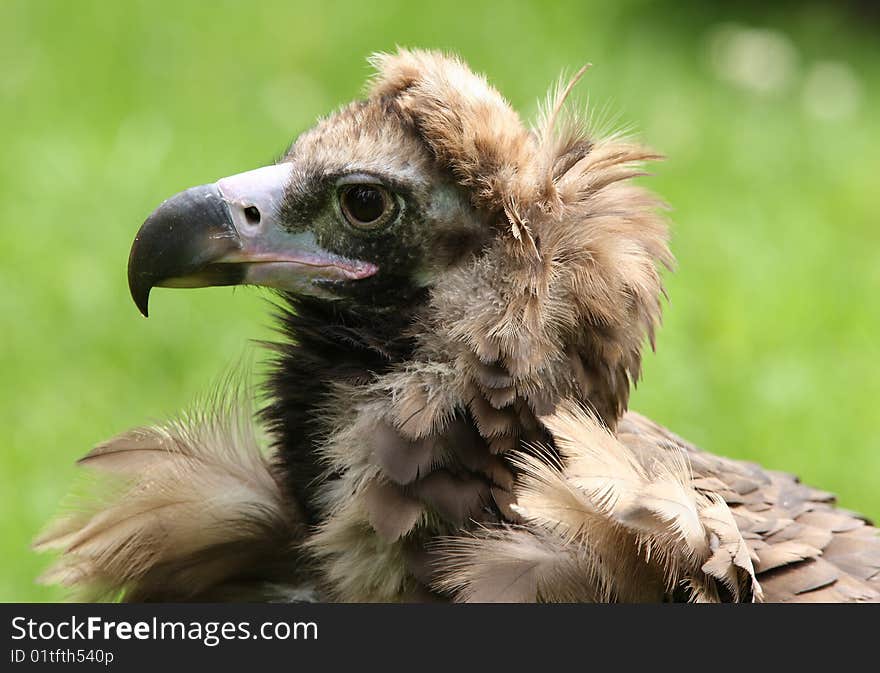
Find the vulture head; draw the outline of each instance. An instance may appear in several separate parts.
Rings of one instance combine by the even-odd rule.
[[[413,126],[390,98],[381,97],[349,106],[298,139],[279,163],[222,179],[213,184],[191,188],[164,202],[143,225],[131,250],[128,277],[133,298],[145,316],[152,286],[185,287],[245,284],[260,285],[370,313],[411,312],[415,296],[431,286],[442,273],[477,252],[487,240],[486,216],[471,206],[466,193],[420,142]]]
[[[574,391],[612,425],[625,409],[630,383],[638,377],[642,342],[653,338],[662,288],[657,266],[671,264],[665,222],[657,215],[659,201],[628,180],[642,174],[639,163],[659,157],[651,151],[618,138],[593,138],[582,122],[561,109],[574,80],[551,96],[538,126],[528,129],[500,94],[457,59],[421,50],[373,57],[377,73],[369,85],[367,98],[344,108],[298,138],[280,162],[189,189],[165,201],[145,222],[134,241],[129,262],[129,283],[135,303],[146,316],[151,288],[248,284],[280,289],[297,310],[307,306],[328,316],[368,321],[370,330],[405,337],[424,352],[416,360],[427,361],[442,351],[468,369],[484,371],[490,380],[511,376],[529,386],[525,401],[545,414],[557,399]],[[547,376],[562,362],[566,375]]]

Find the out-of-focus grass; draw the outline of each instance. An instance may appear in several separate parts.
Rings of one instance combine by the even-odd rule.
[[[141,320],[127,296],[125,264],[133,232],[158,201],[185,187],[267,163],[315,118],[357,95],[368,72],[364,56],[399,44],[454,49],[493,80],[527,115],[559,72],[593,62],[579,95],[611,110],[671,158],[649,183],[670,201],[680,271],[667,281],[671,300],[656,356],[650,356],[633,405],[711,450],[799,473],[806,480],[839,493],[844,506],[880,516],[880,449],[878,445],[880,237],[877,221],[880,55],[876,26],[866,28],[832,8],[791,5],[773,15],[726,16],[702,4],[630,2],[493,3],[144,2],[7,2],[0,3],[0,381],[0,600],[57,600],[63,593],[33,584],[47,560],[31,553],[28,542],[56,508],[75,476],[73,461],[95,443],[135,424],[167,416],[184,406],[248,348],[247,339],[267,336],[268,312],[256,291],[155,292],[150,321]],[[731,20],[772,34],[723,28]]]

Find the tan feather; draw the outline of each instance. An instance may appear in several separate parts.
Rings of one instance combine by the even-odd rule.
[[[406,484],[415,480],[418,476],[429,472],[433,463],[437,460],[437,441],[432,436],[413,441],[406,439],[389,424],[380,422],[365,438],[371,449],[373,459],[387,477],[400,484]]]
[[[773,545],[761,550],[756,567],[757,573],[763,573],[769,570],[801,561],[805,559],[818,557],[823,551],[802,542],[792,540]]]
[[[702,507],[700,513],[701,521],[710,535],[710,546],[713,552],[707,561],[702,565],[701,570],[722,583],[731,594],[734,602],[749,601],[762,601],[763,591],[755,576],[755,572],[750,551],[742,537],[728,506],[719,496],[712,496],[708,504]]]
[[[415,483],[411,489],[415,496],[434,510],[444,519],[457,525],[462,525],[471,519],[481,520],[481,512],[491,499],[490,486],[485,480],[467,476],[455,476],[444,470],[436,470],[425,478]]]
[[[74,586],[89,597],[122,595],[135,600],[188,600],[208,595],[262,568],[266,585],[272,581],[297,583],[295,544],[302,534],[295,505],[286,498],[260,449],[247,407],[232,399],[214,402],[210,409],[160,426],[131,430],[97,447],[79,462],[93,471],[106,473],[107,488],[96,491],[104,497],[77,505],[78,512],[62,517],[34,542],[38,550],[62,550],[62,559],[45,574],[42,580]],[[284,559],[290,566],[276,577],[273,568]],[[255,597],[264,589],[255,587]]]
[[[460,537],[440,541],[437,546],[442,560],[437,562],[443,569],[442,579],[434,583],[437,589],[452,593],[458,602],[495,603],[521,603],[547,601],[558,602],[594,602],[598,598],[592,589],[597,583],[589,580],[593,566],[586,557],[579,557],[558,538],[511,528],[494,531],[485,531],[477,537]]]
[[[561,406],[554,415],[543,419],[566,460],[566,475],[574,487],[587,494],[597,511],[641,535],[674,533],[683,543],[688,554],[699,556],[706,554],[706,536],[697,511],[697,494],[690,485],[690,477],[682,455],[674,452],[659,456],[650,474],[636,457],[579,405],[569,403]]]
[[[423,512],[423,507],[418,501],[406,495],[398,485],[376,479],[371,482],[364,492],[364,499],[370,523],[375,530],[388,542],[393,542],[410,532],[419,520]]]

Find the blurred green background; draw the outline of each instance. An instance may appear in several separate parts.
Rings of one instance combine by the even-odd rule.
[[[616,126],[629,126],[669,157],[649,183],[671,203],[679,271],[667,279],[670,297],[656,355],[649,357],[633,406],[710,450],[798,473],[807,481],[838,493],[842,505],[880,517],[880,443],[877,426],[880,397],[880,229],[877,225],[880,184],[880,25],[865,3],[777,3],[770,9],[739,3],[661,2],[317,2],[61,2],[0,0],[0,429],[0,601],[58,600],[63,592],[33,583],[49,560],[31,553],[28,542],[53,512],[75,478],[74,460],[97,442],[133,425],[169,416],[205,391],[222,371],[256,349],[248,340],[269,336],[267,306],[257,290],[156,291],[149,322],[140,317],[128,297],[125,270],[129,245],[139,224],[158,202],[185,187],[265,164],[278,156],[297,133],[362,90],[368,53],[401,45],[453,49],[490,78],[527,117],[559,73],[593,62],[578,95]]]

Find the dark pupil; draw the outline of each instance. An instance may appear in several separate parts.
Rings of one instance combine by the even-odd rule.
[[[364,223],[370,223],[380,218],[383,214],[385,209],[385,205],[383,197],[379,190],[370,186],[353,186],[346,191],[345,196],[345,204],[351,216],[359,222]]]

